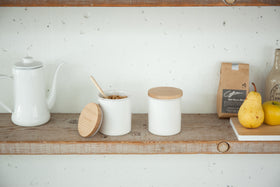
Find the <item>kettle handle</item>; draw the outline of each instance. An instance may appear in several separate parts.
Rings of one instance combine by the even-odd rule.
[[[12,113],[12,110],[6,105],[0,101],[0,106],[1,106],[7,111],[10,113]],[[13,77],[6,75],[4,75],[0,74],[0,79],[6,79],[13,80]]]

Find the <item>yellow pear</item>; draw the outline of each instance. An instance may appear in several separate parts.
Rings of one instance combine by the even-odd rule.
[[[254,87],[255,91],[252,91],[248,94],[246,99],[245,99],[238,112],[238,119],[241,125],[247,128],[256,128],[263,124],[264,118],[264,112],[262,106],[262,99],[260,94],[256,91],[256,87],[254,83],[252,83]]]

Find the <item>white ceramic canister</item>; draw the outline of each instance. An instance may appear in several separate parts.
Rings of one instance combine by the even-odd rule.
[[[130,98],[126,92],[122,91],[105,91],[106,96],[116,95],[123,96],[127,96],[126,98],[120,99],[106,99],[104,98],[100,95],[98,95],[98,100],[102,110],[103,114],[103,119],[102,124],[100,130],[100,132],[106,135],[115,136],[123,135],[129,133],[131,130],[131,103]]]
[[[148,93],[149,106],[148,117],[148,124],[149,122],[148,128],[150,132],[156,135],[167,136],[178,134],[181,130],[181,98],[183,94],[182,90],[177,88],[171,87],[157,87],[149,90]]]

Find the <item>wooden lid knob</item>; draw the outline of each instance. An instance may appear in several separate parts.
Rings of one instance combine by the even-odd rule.
[[[101,125],[102,117],[102,111],[99,105],[94,103],[88,103],[82,111],[79,118],[78,125],[78,130],[79,134],[83,137],[88,137],[97,133]]]
[[[152,88],[148,91],[148,95],[153,98],[160,99],[174,99],[182,97],[183,93],[183,91],[181,89],[172,87],[154,87],[156,88]]]

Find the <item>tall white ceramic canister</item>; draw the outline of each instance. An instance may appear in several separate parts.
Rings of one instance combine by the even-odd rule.
[[[101,125],[100,132],[106,135],[115,136],[123,135],[129,133],[131,130],[131,102],[130,98],[126,92],[122,91],[105,91],[106,96],[116,95],[123,96],[127,96],[126,98],[118,99],[109,99],[103,98],[101,94],[98,96],[98,100],[102,110],[103,114],[103,120]]]
[[[172,87],[158,87],[152,88],[148,91],[148,101],[149,105],[148,118],[148,124],[149,122],[148,128],[151,133],[156,135],[167,136],[178,134],[181,130],[181,99],[183,92],[181,89]]]

